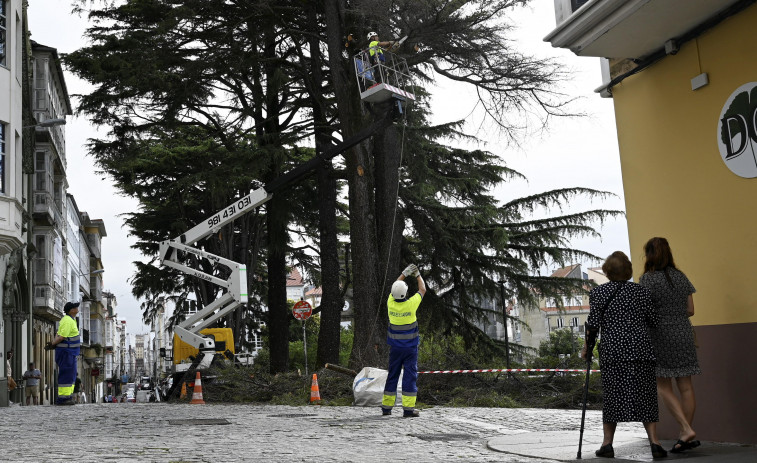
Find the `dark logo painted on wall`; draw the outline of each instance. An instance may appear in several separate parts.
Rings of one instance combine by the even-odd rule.
[[[745,178],[752,178],[757,177],[757,81],[742,85],[731,94],[723,106],[718,123],[718,147],[722,158],[727,167],[735,174]]]

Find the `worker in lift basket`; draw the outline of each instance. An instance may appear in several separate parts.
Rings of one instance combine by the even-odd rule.
[[[394,41],[380,41],[377,32],[369,32],[367,37],[369,42],[369,59],[373,70],[372,74],[375,81],[379,83],[383,82],[383,78],[382,74],[387,71],[379,68],[378,64],[382,64],[385,62],[386,58],[384,54],[385,49],[382,47],[389,47],[393,45]]]
[[[387,342],[390,347],[389,364],[389,369],[382,400],[382,415],[390,415],[396,399],[398,379],[403,368],[402,397],[403,417],[416,417],[420,414],[415,408],[417,393],[417,367],[419,336],[419,331],[416,313],[426,292],[426,287],[418,269],[414,264],[410,264],[392,285],[391,292],[387,302],[389,321],[387,337]],[[411,297],[407,298],[408,287],[404,280],[408,276],[416,277],[419,291]]]
[[[384,53],[385,49],[382,47],[390,47],[395,43],[392,41],[385,41],[383,42],[379,41],[379,35],[375,32],[369,32],[367,38],[369,42],[369,54],[372,65],[378,62],[385,62],[385,58]]]

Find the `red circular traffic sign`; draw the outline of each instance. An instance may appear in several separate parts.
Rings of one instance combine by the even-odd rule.
[[[296,319],[301,320],[307,320],[312,314],[312,306],[306,301],[299,301],[294,304],[293,310],[293,315]]]

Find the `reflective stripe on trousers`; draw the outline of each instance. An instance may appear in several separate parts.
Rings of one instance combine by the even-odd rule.
[[[59,369],[58,376],[58,403],[70,399],[73,392],[77,374],[77,358],[79,351],[79,347],[71,348],[56,346],[55,353],[55,361]]]
[[[79,348],[81,344],[79,336],[75,336],[73,337],[68,337],[56,345],[56,348],[60,347],[65,348]]]

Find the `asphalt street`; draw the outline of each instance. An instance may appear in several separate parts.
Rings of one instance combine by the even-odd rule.
[[[581,411],[528,409],[458,408],[439,407],[423,410],[420,418],[402,418],[399,409],[392,416],[382,417],[378,408],[309,406],[296,407],[263,405],[202,405],[151,403],[123,404],[84,404],[65,407],[43,406],[31,407],[13,406],[0,410],[0,460],[12,462],[92,462],[115,461],[184,462],[367,462],[390,461],[419,462],[541,462],[570,461],[576,458]],[[669,461],[689,460],[694,463],[757,461],[756,447],[704,442],[702,447],[680,456],[673,456]],[[619,424],[615,444],[617,461],[652,461],[641,424]],[[601,437],[601,413],[588,411],[583,450],[583,459],[592,459]],[[673,441],[665,441],[665,447],[670,448]]]

